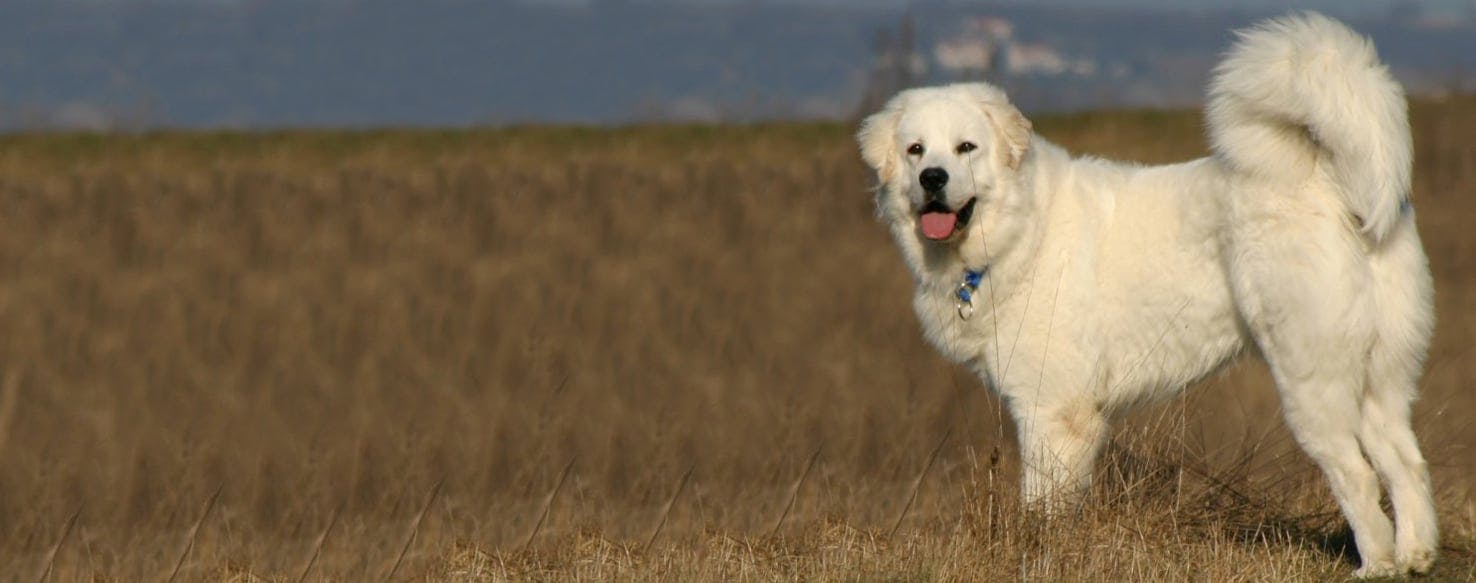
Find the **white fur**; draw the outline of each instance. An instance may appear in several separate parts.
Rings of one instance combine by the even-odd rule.
[[[1147,167],[1074,157],[1036,135],[1000,90],[982,83],[906,90],[863,123],[858,136],[863,157],[881,178],[876,202],[917,282],[914,305],[927,339],[946,356],[973,369],[1005,400],[1019,428],[1026,498],[1036,502],[1085,489],[1112,418],[1129,407],[1170,397],[1253,346],[1266,357],[1282,397],[1285,417],[1299,444],[1321,466],[1356,537],[1365,576],[1427,571],[1435,560],[1437,532],[1428,474],[1410,425],[1409,411],[1433,326],[1432,284],[1407,197],[1412,154],[1403,93],[1378,62],[1370,42],[1325,16],[1306,14],[1275,19],[1243,33],[1215,74],[1208,107],[1213,156],[1175,165]],[[956,209],[977,196],[973,219],[948,242],[921,237],[917,220],[924,196],[917,174],[930,166],[947,170],[946,203]],[[953,293],[967,270],[987,268],[971,319],[960,318]],[[1389,489],[1397,520],[1393,525],[1379,507],[1380,476]],[[979,149],[961,154],[955,147],[968,140]],[[906,153],[913,143],[926,148],[920,156]]]

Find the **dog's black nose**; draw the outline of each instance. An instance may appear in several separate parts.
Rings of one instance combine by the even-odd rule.
[[[949,177],[947,172],[941,168],[937,167],[931,167],[923,170],[919,176],[919,182],[925,191],[934,192],[942,190],[947,184]]]

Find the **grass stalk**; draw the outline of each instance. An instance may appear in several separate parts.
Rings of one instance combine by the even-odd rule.
[[[418,535],[423,520],[429,508],[436,498],[444,481],[443,477],[433,485],[425,502],[417,513],[411,524],[411,528],[393,565],[382,581],[390,581],[398,571],[408,550]]]
[[[683,474],[674,493],[665,505],[658,523],[651,533],[642,547],[642,552],[647,551],[665,526],[675,503],[687,484],[692,473],[695,468],[695,464],[692,464]]]
[[[809,458],[803,471],[790,490],[787,501],[781,514],[770,531],[768,536],[772,537],[776,535],[794,506],[796,500],[799,492],[819,457],[823,448],[823,444],[815,450]]]
[[[901,511],[898,515],[888,533],[889,538],[894,535],[909,512],[915,501],[921,485],[926,475],[935,462],[942,448],[951,435],[952,428],[950,427],[932,450],[924,466],[914,480],[907,499]]]
[[[167,581],[171,583],[176,579],[187,557],[195,545],[201,527],[209,516],[223,489],[222,483],[215,490],[206,503],[200,516],[190,529],[185,547],[183,548]]]
[[[539,516],[533,528],[520,548],[524,550],[528,549],[535,538],[539,533],[550,513],[553,504],[576,460],[572,458],[561,471],[554,486],[545,497]]]
[[[331,516],[327,526],[315,541],[312,553],[296,579],[296,583],[301,583],[304,581],[319,557],[322,549],[329,535],[336,524],[339,514],[342,508],[342,503],[338,508],[336,508]]]
[[[62,547],[76,523],[83,508],[79,506],[77,510],[72,513],[56,543],[53,545],[47,554],[44,568],[37,580],[40,583],[46,581],[53,569],[55,560],[61,547]]]

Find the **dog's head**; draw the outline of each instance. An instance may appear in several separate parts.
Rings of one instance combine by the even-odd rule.
[[[890,221],[915,221],[918,236],[934,241],[954,243],[979,214],[1006,203],[996,187],[1018,171],[1031,142],[1031,125],[999,90],[982,82],[907,90],[898,94],[880,111],[863,121],[858,136],[863,159],[876,171],[880,184],[878,203],[881,214]]]

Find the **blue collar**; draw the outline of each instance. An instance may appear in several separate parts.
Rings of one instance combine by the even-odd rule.
[[[956,308],[961,319],[968,320],[973,312],[973,296],[981,284],[983,277],[987,275],[989,267],[985,266],[978,271],[966,269],[962,281],[955,291],[955,295],[958,300]]]

